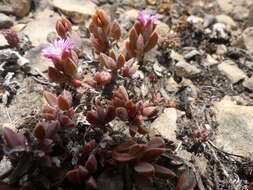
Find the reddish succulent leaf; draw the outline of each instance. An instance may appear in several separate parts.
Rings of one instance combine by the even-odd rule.
[[[71,106],[67,100],[61,95],[59,96],[58,97],[58,107],[62,110],[68,110]]]
[[[9,148],[14,148],[19,146],[24,147],[25,145],[25,138],[24,136],[13,131],[12,129],[5,127],[3,131],[3,135],[7,144]]]
[[[142,158],[143,160],[148,161],[152,161],[158,158],[161,154],[165,152],[165,149],[161,148],[150,148],[144,152]]]
[[[117,150],[119,152],[124,152],[129,150],[132,145],[136,144],[137,143],[131,140],[126,142],[125,142],[117,146],[115,150]]]
[[[135,50],[136,47],[136,43],[138,38],[138,35],[135,29],[133,29],[135,28],[131,29],[129,37],[129,41],[131,44],[131,48],[132,46]]]
[[[44,113],[40,114],[42,118],[43,118],[50,121],[50,120],[54,120],[55,119],[55,115],[48,113]]]
[[[115,40],[119,40],[121,35],[121,30],[119,24],[115,22],[113,22],[111,28],[111,34],[112,36]]]
[[[148,52],[149,51],[153,48],[155,48],[153,47],[157,44],[158,40],[158,35],[155,31],[150,38],[149,41],[144,50],[144,52]]]
[[[142,35],[139,35],[136,43],[136,47],[138,54],[142,54],[144,50],[144,40]]]
[[[128,153],[132,155],[138,156],[138,157],[143,154],[146,149],[146,145],[142,144],[136,144],[138,143],[135,144],[130,146],[129,149]]]
[[[137,108],[136,104],[135,104],[131,101],[127,101],[125,105],[125,106],[128,111],[130,117],[133,118],[135,117],[137,112]]]
[[[154,176],[155,170],[153,166],[154,165],[149,164],[151,163],[145,162],[139,162],[139,163],[135,165],[134,170],[139,174],[146,176]]]
[[[54,121],[50,123],[47,123],[46,126],[45,131],[46,133],[46,138],[54,139],[60,127],[60,125],[59,121]]]
[[[104,124],[100,121],[96,112],[88,111],[86,115],[86,118],[88,122],[92,125],[96,127],[98,127]]]
[[[70,59],[63,64],[64,69],[64,73],[71,77],[73,77],[77,72],[77,66],[75,62],[71,59]]]
[[[176,186],[176,190],[193,190],[195,187],[197,183],[196,180],[195,176],[193,172],[193,171],[188,168],[187,168],[179,178],[178,182]]]
[[[107,115],[105,119],[105,122],[108,123],[112,121],[115,117],[115,108],[112,106],[110,104],[107,110]]]
[[[158,112],[157,108],[154,106],[150,106],[145,108],[142,110],[142,115],[145,116],[150,116]]]
[[[56,69],[52,67],[49,67],[48,70],[48,74],[50,82],[54,82],[59,83],[68,82],[68,80],[65,75],[64,75],[59,71]]]
[[[70,182],[77,184],[75,183],[81,183],[88,174],[88,170],[86,168],[82,166],[78,166],[78,167],[74,169],[67,172],[66,176]]]
[[[117,109],[116,107],[115,113],[117,117],[118,117],[123,121],[127,121],[129,119],[128,114],[128,110],[127,112],[126,108],[122,107],[118,107]]]
[[[41,109],[42,113],[49,113],[53,115],[55,115],[57,111],[58,110],[54,107],[48,104],[44,104],[43,106],[42,104],[42,111]]]
[[[155,175],[158,177],[164,178],[177,177],[175,173],[169,169],[159,165],[155,164],[153,165],[155,169]]]
[[[105,12],[101,10],[97,10],[95,14],[99,17],[99,19],[103,25],[108,25],[110,23],[110,19],[109,18],[105,13]]]
[[[42,140],[46,137],[45,124],[43,123],[38,123],[34,129],[33,132],[34,136],[41,140]]]
[[[136,159],[136,156],[135,155],[131,155],[127,153],[120,153],[116,151],[113,151],[112,154],[113,159],[119,162],[128,162],[132,161]]]
[[[139,22],[135,24],[134,27],[137,33],[140,34],[140,33],[142,29],[142,27],[141,22],[140,24]]]
[[[86,181],[86,185],[91,188],[93,189],[97,189],[97,184],[94,178],[92,176]]]
[[[119,55],[117,61],[117,67],[120,68],[124,66],[125,62],[125,57],[123,55]]]
[[[57,99],[57,97],[51,93],[46,91],[43,93],[43,95],[46,100],[48,104],[54,107],[56,107],[58,102]]]
[[[165,148],[165,143],[163,139],[159,137],[155,137],[151,139],[147,144],[148,147],[151,148]]]
[[[91,154],[85,164],[85,166],[88,170],[90,173],[94,173],[96,171],[97,167],[97,161],[94,155],[92,154]]]
[[[133,45],[129,42],[131,41],[127,41],[125,45],[127,50],[127,54],[128,53],[130,57],[136,57],[136,54],[134,50],[136,49],[132,47]]]
[[[95,140],[91,140],[91,141],[87,143],[83,146],[83,150],[84,154],[90,154],[92,150],[96,147],[96,141]]]

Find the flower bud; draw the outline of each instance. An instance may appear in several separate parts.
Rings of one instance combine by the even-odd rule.
[[[56,30],[59,36],[65,39],[67,37],[67,33],[71,32],[72,30],[72,24],[65,18],[61,18],[57,20],[56,26]]]

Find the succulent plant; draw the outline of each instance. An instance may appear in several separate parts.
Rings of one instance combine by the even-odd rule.
[[[137,133],[137,132],[141,134],[146,134],[149,132],[148,131],[144,125],[143,118],[143,116],[149,116],[154,114],[158,112],[157,111],[156,107],[152,106],[147,102],[143,103],[141,102],[137,104],[134,103],[130,100],[129,99],[128,94],[126,90],[123,86],[120,86],[113,94],[113,99],[111,102],[111,106],[112,104],[115,108],[115,115],[123,121],[129,121],[129,131],[132,137],[133,136]]]
[[[158,35],[155,31],[156,25],[157,20],[155,16],[149,15],[142,13],[141,12],[138,16],[137,21],[134,26],[131,30],[129,35],[129,39],[126,44],[126,48],[128,53],[130,57],[136,57],[139,61],[143,61],[144,54],[151,50],[156,44],[158,40]]]
[[[92,21],[89,26],[89,31],[91,34],[90,39],[92,44],[95,49],[95,52],[98,54],[103,53],[108,55],[111,48],[112,48],[112,44],[109,39],[118,40],[119,40],[121,35],[121,31],[119,26],[117,22],[112,22],[110,18],[105,12],[101,10],[97,10],[93,16],[92,17]]]
[[[126,142],[119,145],[113,150],[112,154],[112,158],[115,160],[119,163],[124,164],[128,164],[132,170],[133,171],[134,179],[135,183],[140,184],[146,179],[144,178],[149,178],[155,176],[165,178],[176,177],[176,174],[174,172],[167,168],[157,164],[155,162],[159,157],[161,154],[165,152],[165,145],[164,141],[160,138],[159,137],[155,137],[145,144],[139,144],[131,140]]]
[[[100,101],[98,100],[96,100],[96,111],[88,111],[86,116],[87,120],[92,126],[97,127],[104,128],[106,124],[107,124],[114,119],[115,115],[115,111],[113,106],[109,105],[107,108],[103,108],[103,107]]]

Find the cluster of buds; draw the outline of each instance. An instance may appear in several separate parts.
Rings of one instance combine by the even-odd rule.
[[[121,69],[124,77],[131,77],[137,70],[139,67],[136,60],[133,58],[127,61],[126,63],[125,58],[123,55],[115,53],[112,49],[109,53],[109,56],[103,53],[100,54],[100,63],[106,67],[107,69],[111,70],[111,71],[113,78],[116,74],[117,76],[117,71]]]
[[[85,81],[87,84],[94,88],[100,88],[105,85],[111,82],[112,78],[110,73],[106,72],[97,72],[93,78],[94,79],[92,79]]]
[[[137,144],[136,142],[132,141],[128,141],[124,143],[119,145],[113,150],[112,154],[112,158],[116,161],[120,163],[129,163],[133,170],[135,175],[134,177],[135,183],[139,184],[143,187],[142,180],[139,179],[147,178],[149,179],[154,176],[165,178],[176,177],[176,174],[169,169],[154,163],[160,156],[161,154],[165,152],[165,145],[164,140],[158,137],[156,137],[152,139],[146,144]]]
[[[113,94],[113,99],[111,102],[111,106],[112,104],[115,109],[115,115],[123,121],[129,121],[130,123],[129,131],[131,136],[134,136],[137,132],[141,134],[146,134],[149,132],[148,131],[144,125],[143,118],[143,116],[150,116],[156,113],[157,113],[157,111],[156,107],[152,106],[147,102],[141,103],[136,104],[129,100],[128,94],[126,90],[123,86],[120,86]]]
[[[135,57],[140,61],[142,61],[145,53],[151,50],[157,43],[158,39],[158,35],[155,31],[156,26],[156,21],[157,21],[156,17],[151,15],[147,15],[141,12],[138,16],[137,21],[134,26],[131,30],[129,35],[129,39],[126,44],[126,48],[128,53],[131,57]]]
[[[123,55],[115,53],[112,49],[109,53],[109,56],[103,53],[100,53],[100,62],[103,66],[111,71],[111,73],[105,72],[97,72],[94,77],[93,79],[89,80],[86,81],[86,83],[94,88],[100,88],[100,87],[109,83],[114,79],[115,79],[118,74],[118,71],[121,70],[124,77],[132,77],[133,74],[137,71],[139,67],[138,63],[135,58],[133,58],[127,61],[125,61],[125,57]]]
[[[90,155],[85,163],[85,165],[78,165],[73,169],[67,172],[66,176],[69,181],[74,184],[81,184],[85,183],[87,187],[94,189],[97,189],[97,184],[95,180],[92,175],[97,169],[97,161],[95,156],[93,155],[95,154],[90,154]]]
[[[54,95],[48,92],[44,92],[44,97],[47,103],[42,106],[42,110],[41,117],[47,121],[44,122],[38,123],[34,130],[34,136],[41,140],[48,139],[55,140],[57,137],[57,133],[60,129],[69,128],[73,128],[76,126],[74,121],[73,120],[74,114],[74,110],[71,106],[72,102],[72,98],[71,93],[65,90],[57,97]]]
[[[113,47],[112,46],[111,40],[119,40],[121,35],[121,31],[118,23],[116,22],[112,22],[110,18],[106,13],[101,10],[97,10],[93,16],[92,17],[92,21],[89,26],[89,32],[91,33],[90,38],[92,44],[95,49],[95,52],[98,54],[102,53],[109,54],[109,50]]]
[[[58,19],[56,25],[56,30],[58,35],[63,39],[67,39],[72,31],[72,25],[69,20],[66,19],[62,17],[63,18]]]
[[[10,46],[12,47],[19,48],[20,44],[20,41],[16,32],[10,29],[7,29],[2,32],[2,33],[5,38]]]
[[[78,56],[76,52],[74,51],[73,42],[68,38],[72,30],[72,26],[70,22],[66,19],[65,18],[61,18],[57,21],[56,26],[56,30],[57,32],[60,37],[60,39],[56,39],[55,41],[44,48],[42,52],[43,56],[44,56],[52,60],[54,67],[49,66],[48,70],[48,74],[50,82],[63,83],[68,83],[73,86],[76,87],[80,87],[81,83],[78,79],[77,69],[78,61]]]
[[[111,105],[110,105],[106,108],[104,108],[99,100],[96,100],[96,110],[94,111],[88,111],[86,116],[87,120],[91,125],[95,127],[104,128],[106,124],[107,124],[115,118],[115,110],[113,106]]]

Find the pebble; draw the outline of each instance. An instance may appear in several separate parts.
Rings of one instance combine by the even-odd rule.
[[[247,78],[246,74],[239,68],[238,67],[233,61],[229,60],[225,61],[218,65],[218,70],[228,78],[233,84],[238,82],[243,79]]]
[[[218,15],[217,14],[216,19],[218,23],[222,23],[227,25],[231,27],[232,28],[236,28],[237,25],[236,22],[233,20],[234,19],[229,16],[225,15]]]
[[[23,17],[27,15],[29,12],[31,8],[32,0],[10,0],[10,5],[12,8],[14,14],[19,17]]]
[[[244,156],[252,156],[252,149],[248,148],[253,146],[253,129],[252,125],[253,121],[253,106],[246,106],[236,105],[232,102],[224,101],[214,103],[215,113],[216,111],[216,116],[218,124],[218,129],[216,139],[216,145],[220,148],[227,152]]]
[[[52,6],[57,8],[59,9],[68,17],[76,24],[83,24],[90,16],[94,14],[97,8],[96,4],[91,1],[87,0],[52,0]]]
[[[199,73],[200,75],[201,70],[199,69],[195,66],[188,63],[184,61],[181,61],[175,64],[175,72],[177,76],[182,77],[189,78],[193,78],[197,76]]]

